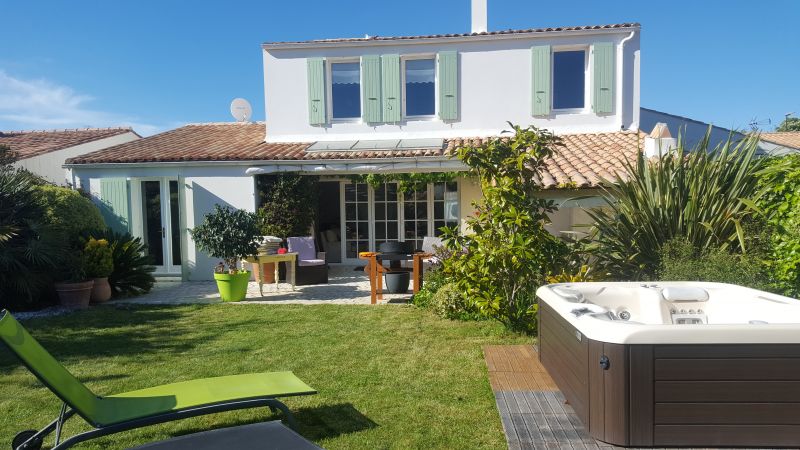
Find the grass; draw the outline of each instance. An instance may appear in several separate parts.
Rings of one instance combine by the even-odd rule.
[[[318,395],[284,399],[296,414],[301,434],[328,449],[439,448],[507,448],[488,379],[481,348],[485,344],[530,342],[530,338],[509,333],[494,322],[449,322],[413,306],[379,306],[223,305],[138,308],[103,306],[65,316],[26,321],[25,326],[50,352],[99,396],[194,378],[251,372],[290,370],[319,391]],[[59,401],[3,348],[0,352],[0,437],[2,447],[21,429],[39,428],[57,416]],[[130,431],[75,446],[81,449],[122,448],[210,428],[269,420],[269,410],[249,410],[217,414]],[[70,420],[66,429],[69,434],[89,428],[79,418]]]

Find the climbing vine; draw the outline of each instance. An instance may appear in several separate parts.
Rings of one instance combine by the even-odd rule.
[[[365,174],[351,175],[348,177],[351,182],[358,183],[365,183],[375,188],[379,187],[386,183],[393,182],[397,182],[399,191],[405,193],[424,189],[428,183],[437,183],[454,181],[459,174],[458,172],[433,172],[429,173],[400,173],[378,174]]]

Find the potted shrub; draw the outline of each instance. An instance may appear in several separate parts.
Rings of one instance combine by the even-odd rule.
[[[91,302],[96,303],[101,303],[110,299],[112,294],[110,285],[108,279],[114,268],[113,263],[112,251],[106,239],[100,239],[90,238],[84,248],[84,255],[86,276],[94,281],[93,288],[91,292]]]
[[[249,271],[239,268],[239,262],[247,256],[256,254],[259,230],[255,213],[215,205],[214,211],[206,215],[202,224],[189,231],[199,249],[214,257],[224,260],[214,269],[214,276],[223,301],[239,301],[245,298],[250,275]]]
[[[85,262],[82,253],[78,252],[72,252],[65,258],[63,268],[58,278],[60,281],[55,283],[55,288],[61,305],[69,308],[84,309],[88,308],[90,301],[91,293],[94,283],[91,279],[87,279],[85,271]]]

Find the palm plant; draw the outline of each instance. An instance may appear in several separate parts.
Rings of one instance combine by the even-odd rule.
[[[113,268],[108,276],[108,280],[115,298],[141,295],[150,291],[155,281],[152,274],[155,269],[146,251],[147,247],[139,238],[126,233],[119,233],[109,229],[103,233],[91,233],[92,238],[106,240],[111,251]]]
[[[648,160],[640,153],[635,163],[627,163],[627,177],[605,188],[603,196],[608,207],[587,211],[594,222],[592,253],[598,263],[610,277],[618,279],[652,279],[658,269],[661,249],[666,242],[676,237],[683,237],[698,250],[719,248],[731,251],[746,251],[743,224],[758,211],[754,203],[761,194],[756,175],[763,167],[763,161],[755,156],[759,141],[751,136],[735,143],[730,136],[727,141],[713,149],[709,149],[709,134],[685,156],[683,142],[679,138],[678,151],[657,160]]]
[[[61,231],[56,227],[42,223],[44,212],[42,207],[37,203],[35,194],[36,182],[28,173],[9,169],[0,170],[0,297],[3,307],[29,307],[38,300],[41,293],[51,280],[51,275],[61,264],[66,252],[65,240]]]

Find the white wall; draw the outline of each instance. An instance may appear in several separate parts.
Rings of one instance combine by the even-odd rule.
[[[193,228],[202,222],[204,215],[212,211],[215,204],[255,212],[255,182],[253,177],[245,175],[246,166],[199,166],[161,165],[161,167],[138,167],[119,164],[113,167],[101,168],[74,168],[75,178],[80,180],[84,186],[88,183],[90,193],[98,199],[100,195],[100,178],[125,177],[132,181],[144,178],[159,177],[182,178],[184,182],[185,196],[181,199],[185,209],[185,226],[181,231],[181,243],[185,257],[183,270],[189,280],[213,280],[213,267],[218,261],[197,249],[187,230]],[[141,236],[142,221],[134,209],[132,221],[133,235]]]
[[[424,40],[396,42],[377,41],[359,45],[323,46],[312,48],[268,48],[263,51],[264,65],[267,142],[307,142],[323,140],[376,139],[390,138],[492,136],[507,128],[506,121],[524,125],[532,124],[550,129],[557,133],[614,131],[639,125],[639,32],[626,42],[623,60],[620,64],[618,51],[615,56],[624,73],[615,75],[617,96],[613,114],[598,116],[590,111],[591,89],[587,90],[587,108],[585,113],[555,114],[548,118],[533,118],[531,108],[531,46],[549,44],[555,49],[566,46],[588,46],[594,42],[611,42],[618,44],[632,33],[630,29],[608,31],[553,34],[545,34],[522,38],[518,36],[492,40],[468,39],[429,43]],[[312,57],[332,58],[395,53],[402,55],[433,54],[447,50],[456,50],[459,54],[459,121],[443,122],[439,120],[409,121],[393,124],[340,123],[317,126],[308,124],[307,66],[306,59]],[[587,79],[591,79],[591,68],[586,72]]]
[[[133,132],[128,132],[122,134],[94,141],[79,145],[17,161],[14,165],[25,169],[38,175],[55,184],[62,185],[72,183],[71,171],[62,167],[66,159],[106,148],[135,140],[141,138]]]

